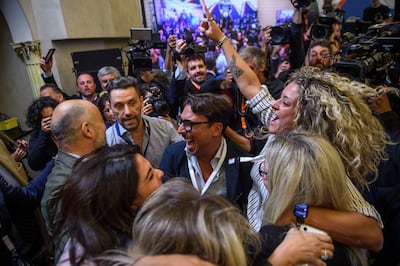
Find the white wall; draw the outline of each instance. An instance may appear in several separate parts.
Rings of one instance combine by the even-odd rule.
[[[286,10],[289,9],[293,9],[293,7],[289,0],[259,0],[258,3],[258,17],[261,28],[267,25],[275,25],[276,19],[276,11],[280,9]]]

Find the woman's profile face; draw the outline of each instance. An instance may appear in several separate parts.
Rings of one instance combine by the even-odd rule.
[[[115,117],[113,113],[111,108],[110,103],[109,101],[106,101],[104,107],[103,112],[104,116],[106,119],[108,123],[113,124],[115,121]]]
[[[272,103],[272,106],[274,110],[274,114],[272,118],[268,129],[270,133],[276,134],[288,132],[292,130],[294,126],[294,120],[296,116],[298,109],[297,103],[299,95],[299,91],[298,84],[293,81],[287,85],[283,90],[280,98]]]
[[[136,154],[135,158],[137,167],[137,170],[139,178],[138,182],[137,195],[132,204],[133,209],[137,209],[141,207],[148,197],[161,186],[162,182],[161,180],[164,174],[161,170],[152,167],[151,163],[145,158],[141,154]]]

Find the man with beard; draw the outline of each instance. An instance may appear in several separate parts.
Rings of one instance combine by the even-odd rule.
[[[59,203],[56,199],[56,195],[66,181],[72,170],[73,165],[78,158],[92,151],[101,146],[106,144],[105,137],[105,125],[102,117],[97,107],[88,101],[77,99],[61,102],[53,111],[51,123],[51,131],[58,144],[58,152],[55,161],[55,165],[47,180],[43,196],[41,202],[42,215],[44,219],[49,235],[52,235],[59,210],[58,209]]]
[[[110,81],[106,88],[109,91],[111,108],[117,121],[113,125],[107,129],[106,136],[108,145],[113,145],[120,143],[136,144],[140,146],[142,155],[150,161],[154,167],[158,167],[163,153],[166,147],[172,144],[182,140],[182,138],[177,132],[170,122],[162,119],[142,115],[143,99],[140,93],[134,77],[122,77]]]
[[[205,86],[207,78],[207,66],[205,60],[204,54],[193,54],[187,58],[187,70],[188,78],[185,82],[184,95],[192,94],[196,94],[206,92],[214,92],[210,86]],[[217,90],[219,88],[214,88]]]
[[[252,184],[249,173],[251,165],[248,163],[240,163],[239,157],[247,154],[232,142],[223,136],[232,114],[232,108],[224,96],[207,93],[202,94],[188,95],[184,102],[184,107],[182,112],[178,132],[183,136],[184,141],[171,145],[166,149],[160,164],[160,169],[164,171],[165,176],[171,178],[178,176],[182,176],[191,180],[194,187],[203,194],[214,194],[223,196],[237,206],[241,211],[245,212],[247,205],[247,196]]]
[[[207,80],[207,67],[205,57],[205,55],[197,53],[191,54],[187,54],[187,44],[185,40],[179,39],[176,43],[176,52],[179,56],[179,59],[183,66],[187,66],[184,70],[185,74],[175,79],[171,83],[171,88],[174,93],[173,97],[176,101],[180,101],[181,99],[189,94],[196,94],[206,92],[211,92],[216,93],[220,90],[214,86],[210,86]]]
[[[320,39],[322,40],[318,40],[312,41],[308,49],[308,51],[305,60],[305,65],[308,66],[312,66],[320,68],[321,70],[325,70],[329,69],[332,64],[333,60],[333,45],[330,41],[325,39]]]

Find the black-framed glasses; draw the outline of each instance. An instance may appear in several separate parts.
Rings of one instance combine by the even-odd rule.
[[[181,120],[179,117],[178,119],[178,123],[179,125],[183,125],[183,129],[184,128],[186,132],[190,132],[192,129],[194,125],[205,124],[211,123],[209,122],[211,121],[195,122],[194,122],[190,120]]]
[[[265,171],[265,163],[263,162],[259,164],[259,170],[258,168],[259,172],[259,174],[262,178],[263,177],[268,175],[268,171]]]

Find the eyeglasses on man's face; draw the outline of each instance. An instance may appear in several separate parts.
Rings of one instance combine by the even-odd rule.
[[[268,171],[265,171],[265,163],[263,162],[259,164],[259,170],[258,168],[259,172],[259,175],[262,177],[264,177],[268,175]]]
[[[189,120],[181,120],[180,116],[178,119],[178,123],[179,127],[181,124],[186,132],[190,132],[192,129],[194,125],[205,124],[207,124],[211,122],[209,121],[196,122]]]

